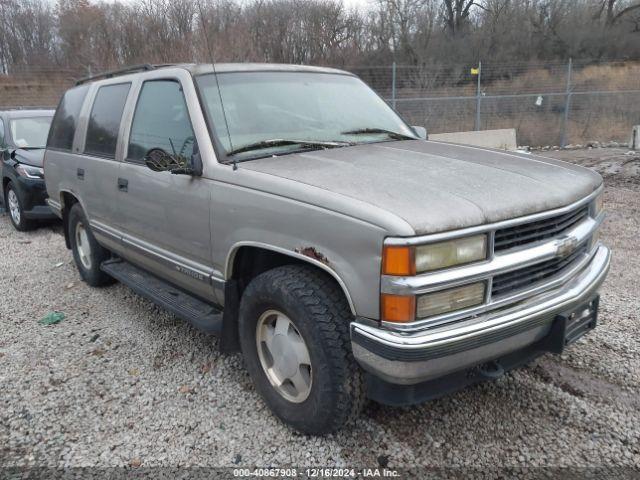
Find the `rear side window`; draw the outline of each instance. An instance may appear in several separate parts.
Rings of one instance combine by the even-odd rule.
[[[194,140],[194,135],[184,97],[179,82],[171,80],[152,80],[144,83],[139,96],[132,124],[127,159],[134,162],[143,162],[144,157],[150,149],[159,148],[171,154],[188,158],[193,154]]]
[[[96,95],[90,116],[87,131],[85,149],[85,153],[111,158],[115,157],[116,148],[120,124],[125,104],[130,87],[130,83],[104,86],[99,89]]]
[[[81,108],[88,90],[88,85],[84,85],[68,90],[64,95],[57,109],[53,119],[47,143],[47,148],[51,148],[65,150],[71,150]]]

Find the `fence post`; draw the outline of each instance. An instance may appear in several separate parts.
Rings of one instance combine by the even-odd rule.
[[[392,64],[392,107],[395,111],[396,109],[396,63],[395,60]]]
[[[569,116],[571,105],[572,88],[571,84],[572,70],[572,57],[569,60],[567,71],[567,78],[565,98],[565,104],[560,143],[561,148],[565,147],[567,143],[567,132]]]
[[[482,64],[480,60],[478,66],[477,90],[476,120],[475,123],[475,130],[478,131],[480,130],[481,118],[481,98],[482,94],[481,89]]]

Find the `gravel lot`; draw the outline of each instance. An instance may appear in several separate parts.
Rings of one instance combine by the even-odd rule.
[[[252,387],[239,355],[227,356],[219,354],[216,341],[153,306],[120,285],[95,290],[81,283],[57,223],[25,234],[14,231],[6,215],[0,215],[0,279],[3,290],[0,307],[0,465],[7,466],[336,466],[367,467],[464,466],[476,468],[514,466],[640,466],[640,231],[640,157],[618,148],[544,153],[594,168],[605,176],[608,217],[602,237],[614,250],[612,270],[602,292],[600,326],[560,357],[549,355],[500,379],[421,406],[401,409],[369,404],[355,427],[325,438],[304,437],[289,430],[270,414]],[[55,326],[42,326],[37,321],[53,309],[65,312],[66,319]]]

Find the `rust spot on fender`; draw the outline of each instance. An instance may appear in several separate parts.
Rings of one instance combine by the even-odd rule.
[[[329,262],[327,258],[324,254],[320,252],[314,247],[300,247],[295,249],[295,252],[299,253],[303,255],[321,262],[329,266]]]

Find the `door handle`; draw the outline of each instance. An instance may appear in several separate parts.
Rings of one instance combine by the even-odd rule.
[[[118,190],[123,192],[127,192],[128,190],[128,179],[118,178],[117,182],[118,186]]]
[[[85,170],[81,168],[78,168],[77,171],[77,178],[81,180],[84,180],[85,172]]]

